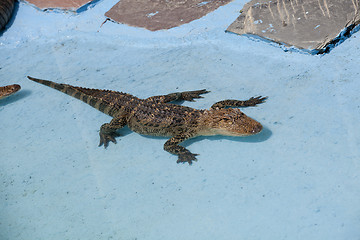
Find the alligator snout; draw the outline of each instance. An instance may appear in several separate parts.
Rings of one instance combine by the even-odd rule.
[[[262,131],[263,128],[261,124],[260,123],[256,125],[255,125],[253,129],[252,128],[252,133],[255,134],[256,134]]]

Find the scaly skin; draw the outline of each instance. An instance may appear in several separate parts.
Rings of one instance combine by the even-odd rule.
[[[173,101],[193,101],[198,98],[202,98],[201,94],[209,93],[205,89],[194,91],[180,92],[140,99],[132,95],[120,92],[105,90],[91,89],[56,83],[50,81],[27,77],[31,80],[55,89],[81,100],[100,111],[113,117],[110,123],[103,124],[100,129],[100,142],[99,146],[107,147],[110,141],[116,144],[117,130],[127,125],[131,130],[140,134],[156,136],[171,137],[164,145],[164,150],[169,152],[178,156],[177,162],[187,162],[190,164],[195,161],[198,154],[194,154],[179,144],[188,139],[198,136],[220,135],[235,136],[246,136],[258,133],[262,130],[262,125],[258,122],[242,113],[239,109],[227,108],[228,107],[242,107],[255,106],[265,101],[267,97],[261,97],[251,98],[245,101],[233,100],[226,100],[215,103],[209,110],[200,110],[169,103]]]
[[[4,28],[10,19],[14,8],[14,4],[15,0],[0,0],[0,31]]]
[[[20,85],[14,84],[12,85],[11,85],[0,87],[0,99],[2,99],[9,96],[13,94],[21,89]]]

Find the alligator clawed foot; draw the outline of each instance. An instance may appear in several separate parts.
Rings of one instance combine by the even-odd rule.
[[[197,161],[196,156],[200,155],[198,154],[194,154],[189,152],[189,153],[180,154],[178,158],[177,163],[183,163],[188,162],[190,166],[192,163],[192,161]]]
[[[256,97],[252,97],[248,100],[246,100],[247,106],[256,106],[258,104],[264,103],[268,97],[265,97],[260,96]]]
[[[204,89],[202,90],[193,91],[183,92],[182,95],[182,99],[186,101],[190,101],[192,102],[195,100],[193,99],[203,98],[203,97],[199,95],[204,94],[211,92]]]
[[[115,138],[115,137],[119,137],[120,135],[120,134],[115,132],[106,134],[100,132],[100,140],[99,147],[103,145],[104,145],[105,148],[107,148],[109,144],[110,141],[114,143],[115,145],[117,142]]]

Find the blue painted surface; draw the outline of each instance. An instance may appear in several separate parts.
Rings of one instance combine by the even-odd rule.
[[[224,29],[235,20],[245,1],[235,1],[196,21],[171,30],[154,32],[109,22],[100,27],[105,18],[103,14],[115,4],[115,1],[101,1],[81,14],[42,12],[21,2],[11,27],[0,36],[0,85],[19,83],[22,87],[21,92],[0,102],[1,133],[0,142],[0,179],[0,239],[183,239],[358,239],[360,235],[360,172],[359,130],[360,111],[359,94],[360,34],[356,33],[328,54],[319,56],[296,52],[285,52],[274,44],[224,33]],[[162,150],[165,138],[144,137],[125,129],[121,132],[125,135],[107,149],[98,148],[98,129],[109,117],[79,101],[56,91],[26,80],[27,75],[75,85],[124,91],[143,97],[185,90],[206,89],[211,91],[205,98],[185,105],[198,108],[207,108],[217,101],[229,98],[244,99],[259,95],[269,95],[269,100],[260,106],[242,110],[248,115],[263,123],[266,130],[256,136],[245,138],[214,137],[194,139],[185,144],[191,151],[199,154],[198,161],[191,166],[176,164],[176,157]]]

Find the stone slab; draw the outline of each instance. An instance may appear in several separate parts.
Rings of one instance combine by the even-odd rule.
[[[219,7],[233,1],[231,0],[210,0],[206,1],[202,0],[121,0],[108,11],[105,15],[109,18],[119,23],[123,23],[132,26],[145,28],[152,31],[155,31],[163,29],[169,29],[192,21],[200,18],[213,11]]]
[[[253,34],[272,41],[290,46],[294,46],[301,49],[317,50],[320,51],[333,42],[336,37],[345,29],[351,29],[360,23],[359,6],[359,0],[254,0],[247,3],[243,8],[239,17],[228,27],[227,31],[239,34]]]
[[[40,9],[44,10],[47,9],[60,9],[64,10],[75,11],[79,8],[92,1],[93,0],[26,0],[26,2],[27,2],[34,5]]]

